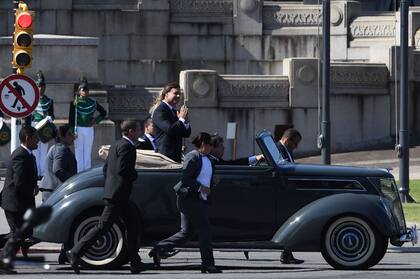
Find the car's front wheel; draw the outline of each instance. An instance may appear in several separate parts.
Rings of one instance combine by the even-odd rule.
[[[101,269],[108,269],[120,267],[127,262],[126,240],[124,232],[125,232],[124,228],[121,222],[117,221],[114,225],[89,248],[81,258],[81,265],[86,268]],[[71,244],[76,243],[94,227],[98,222],[100,215],[98,212],[93,212],[83,215],[74,226],[73,234],[70,236]]]
[[[322,240],[321,251],[324,258],[330,265],[337,269],[367,269],[377,264],[385,255],[388,244],[388,238],[383,235],[372,226],[364,220],[358,217],[352,216],[345,216],[337,219],[330,224],[326,229]]]

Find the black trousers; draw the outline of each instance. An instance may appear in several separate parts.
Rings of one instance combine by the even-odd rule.
[[[177,203],[181,218],[181,230],[172,236],[159,242],[155,247],[156,249],[163,250],[170,250],[179,245],[184,243],[194,236],[194,232],[198,235],[199,245],[202,262],[202,266],[206,267],[209,266],[214,266],[214,261],[212,243],[211,225],[209,219],[209,206],[206,202],[190,198],[184,199],[177,196]]]
[[[127,245],[129,257],[132,266],[142,261],[141,260],[138,254],[139,248],[137,244],[137,239],[139,235],[139,231],[136,225],[136,216],[132,206],[131,206],[129,201],[120,201],[116,203],[106,200],[105,201],[105,206],[97,225],[90,230],[72,249],[72,253],[79,257],[83,256],[86,251],[102,236],[105,234],[118,219],[119,217],[123,219],[127,232]]]
[[[26,210],[24,211],[19,211],[15,212],[9,211],[5,211],[5,213],[6,219],[10,228],[10,231],[9,238],[15,236],[17,231],[23,224],[23,216]],[[22,240],[31,236],[32,236],[33,231],[31,229],[28,233],[19,237]]]
[[[10,234],[8,235],[8,239],[9,245],[5,245],[3,253],[3,257],[14,257],[20,247],[25,239],[32,236],[34,230],[26,230],[23,232],[17,233],[23,224],[23,219],[24,211],[16,211],[18,212],[10,211],[5,211],[6,219],[10,228]]]

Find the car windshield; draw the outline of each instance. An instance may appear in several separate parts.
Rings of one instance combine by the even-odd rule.
[[[280,152],[276,144],[271,136],[265,136],[263,139],[263,141],[268,150],[268,151],[277,165],[285,159]]]

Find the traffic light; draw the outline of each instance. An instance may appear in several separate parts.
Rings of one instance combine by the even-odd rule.
[[[12,62],[13,66],[21,70],[24,68],[30,68],[32,63],[33,30],[35,13],[29,10],[27,5],[21,2],[18,9],[16,11],[15,26],[15,30],[13,38],[13,60]]]

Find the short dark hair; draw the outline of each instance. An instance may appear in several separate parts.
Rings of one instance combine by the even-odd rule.
[[[196,135],[192,141],[192,143],[195,147],[200,148],[203,143],[206,144],[211,144],[211,138],[210,134],[209,134],[205,132],[200,132],[197,136]]]
[[[153,124],[152,118],[150,117],[149,117],[145,119],[144,122],[144,127],[146,127],[152,124]]]
[[[58,127],[58,131],[56,130],[54,130],[55,134],[55,137],[57,142],[61,142],[61,139],[65,137],[67,135],[68,131],[72,129],[70,125],[69,124],[65,124],[63,125]]]
[[[293,141],[293,142],[297,142],[301,140],[302,138],[301,134],[300,133],[297,129],[291,128],[289,128],[283,133],[282,138],[286,138]]]
[[[29,125],[24,125],[21,129],[19,133],[19,138],[20,142],[25,142],[27,137],[31,137],[38,132],[37,131],[34,127],[33,127]]]
[[[224,141],[223,137],[220,136],[216,134],[215,134],[211,136],[211,143],[210,143],[213,147],[217,147],[224,142]]]
[[[128,131],[131,129],[135,129],[138,128],[138,122],[136,120],[132,119],[126,119],[121,123],[120,127],[123,134],[124,135],[128,135]]]

